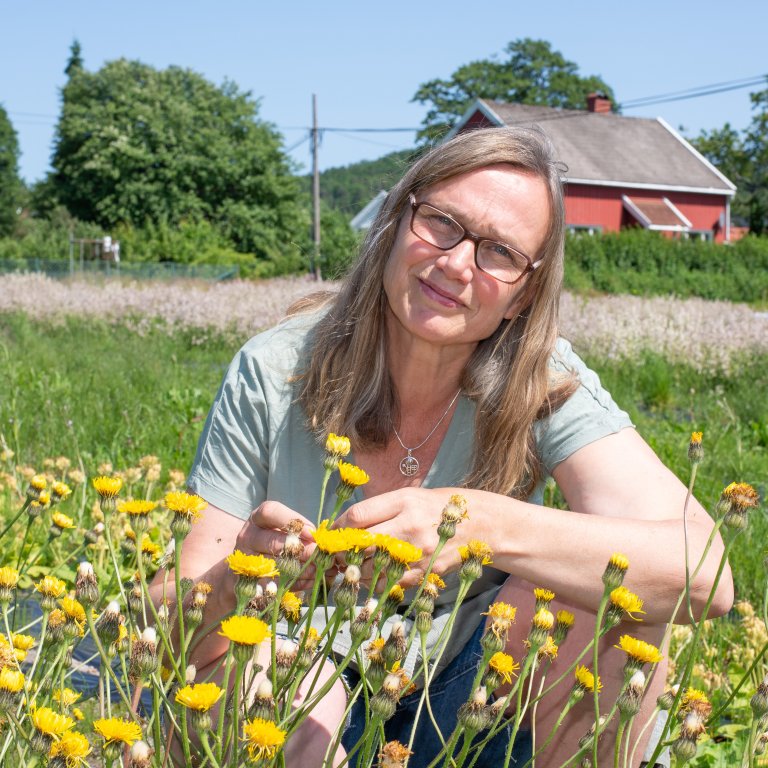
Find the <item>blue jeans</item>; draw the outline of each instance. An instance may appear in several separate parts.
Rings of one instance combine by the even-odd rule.
[[[429,688],[431,705],[435,719],[445,739],[449,738],[456,724],[458,708],[470,698],[472,684],[483,651],[480,644],[485,622],[481,622],[472,637],[459,654],[432,682]],[[425,708],[422,708],[413,743],[414,754],[408,762],[409,768],[426,768],[442,749],[442,744]],[[394,715],[384,724],[387,741],[397,740],[406,746],[409,742],[421,694],[420,690],[401,699]],[[496,768],[503,765],[510,734],[508,725],[486,745],[474,766],[478,768]],[[364,702],[362,696],[356,700],[351,712],[351,720],[342,737],[342,744],[348,752],[354,747],[363,734],[365,727]],[[522,766],[531,756],[532,750],[530,732],[521,728],[516,737],[512,752],[511,766]],[[350,685],[354,687],[360,677],[350,670],[348,674]],[[352,756],[351,765],[357,765],[356,756]],[[475,738],[478,742],[486,734],[482,733]]]

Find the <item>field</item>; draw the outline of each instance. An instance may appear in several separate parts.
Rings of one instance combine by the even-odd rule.
[[[42,472],[45,463],[63,455],[90,477],[107,462],[117,469],[137,466],[145,455],[156,455],[165,482],[171,469],[183,472],[189,467],[205,415],[230,358],[248,337],[275,322],[291,302],[317,288],[316,284],[300,278],[214,284],[57,281],[34,275],[0,276],[0,448],[14,453],[0,469],[6,500],[11,498],[10,478],[28,467]],[[692,431],[704,432],[705,461],[699,471],[695,493],[711,509],[724,486],[733,481],[749,482],[765,498],[768,451],[768,317],[744,305],[689,299],[565,295],[561,307],[561,331],[594,369],[658,454],[687,483],[690,471],[686,453]],[[765,580],[763,562],[768,525],[760,509],[735,543],[731,558],[739,598],[761,609]],[[707,640],[711,664],[699,668],[696,684],[724,697],[729,673],[715,656],[734,657],[744,614],[735,613]],[[729,765],[723,749],[710,742],[696,765]],[[754,647],[765,633],[763,622],[759,622]],[[760,678],[759,667],[752,673],[751,690]],[[561,503],[553,490],[550,501]]]

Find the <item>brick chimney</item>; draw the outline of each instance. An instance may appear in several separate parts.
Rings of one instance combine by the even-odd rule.
[[[610,113],[612,105],[610,100],[603,92],[594,92],[587,95],[587,108],[589,112],[598,113]]]

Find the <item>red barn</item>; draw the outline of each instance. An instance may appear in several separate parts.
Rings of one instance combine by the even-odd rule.
[[[736,237],[730,222],[730,202],[737,188],[676,131],[661,118],[652,119],[620,116],[611,112],[609,100],[594,94],[589,97],[586,111],[477,100],[448,135],[483,127],[507,125],[537,126],[549,136],[565,168],[563,177],[566,182],[566,222],[571,231],[617,231],[628,226],[639,226],[673,236],[696,237],[727,243]]]

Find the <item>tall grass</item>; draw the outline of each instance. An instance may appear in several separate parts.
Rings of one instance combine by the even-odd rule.
[[[145,327],[141,334],[120,324],[70,317],[56,322],[34,321],[22,313],[0,314],[0,433],[20,461],[33,464],[58,455],[80,458],[91,472],[103,460],[119,466],[134,464],[143,454],[156,454],[164,465],[189,469],[204,418],[229,360],[246,337],[233,333],[213,334],[201,345],[198,331],[178,327],[170,334],[167,327]],[[703,499],[716,499],[722,487],[734,480],[752,483],[765,498],[768,456],[768,352],[737,356],[727,371],[702,371],[694,366],[672,362],[657,353],[647,351],[625,360],[589,354],[586,361],[600,374],[607,389],[630,414],[642,435],[680,478],[687,479],[685,449],[692,430],[704,430],[708,468],[701,476],[697,494]],[[755,515],[752,525],[740,539],[732,559],[740,596],[757,602],[768,525],[762,515]]]

